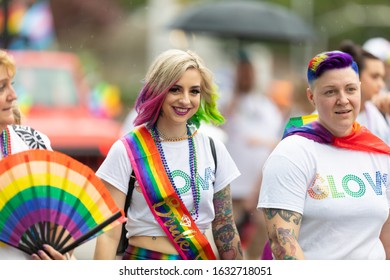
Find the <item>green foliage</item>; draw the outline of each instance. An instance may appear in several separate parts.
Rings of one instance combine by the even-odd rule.
[[[312,5],[311,18],[306,18],[307,22],[312,21],[313,25],[319,36],[326,40],[328,50],[329,49],[335,49],[339,47],[341,41],[345,39],[349,39],[359,44],[363,44],[367,39],[374,37],[383,37],[389,39],[390,37],[390,33],[389,24],[379,25],[375,25],[369,21],[364,22],[364,16],[368,15],[369,10],[374,7],[379,6],[390,7],[388,0],[328,0],[324,1],[314,0],[257,0],[260,2],[268,2],[281,5],[290,8],[294,7],[294,2],[297,3],[303,1],[308,3],[308,7]],[[329,26],[323,20],[327,14],[333,21],[327,23],[337,23],[339,29],[337,33],[332,33]],[[363,7],[363,16],[350,8],[352,5],[359,5],[359,7]],[[310,14],[310,11],[305,11],[305,14],[301,11],[296,11],[303,16]]]

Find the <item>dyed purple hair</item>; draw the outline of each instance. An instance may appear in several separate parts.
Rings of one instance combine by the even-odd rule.
[[[325,72],[329,70],[346,68],[351,67],[358,75],[359,73],[357,63],[353,60],[352,56],[344,52],[338,51],[331,51],[327,52],[324,52],[317,55],[311,59],[308,65],[307,76],[309,84],[311,84],[317,79]]]

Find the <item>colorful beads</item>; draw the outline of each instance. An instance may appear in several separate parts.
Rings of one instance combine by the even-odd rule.
[[[12,153],[11,150],[11,144],[10,133],[8,127],[7,127],[2,131],[0,144],[1,146],[1,154],[2,158],[4,158],[8,156],[8,155]]]
[[[188,125],[187,127],[187,134],[186,138],[179,140],[175,139],[170,141],[173,142],[188,139],[189,149],[189,157],[190,173],[191,187],[193,199],[194,208],[190,212],[191,216],[193,216],[194,220],[197,220],[199,216],[200,192],[200,189],[197,182],[197,162],[196,149],[193,137],[196,133],[196,130],[192,135]],[[160,155],[166,172],[171,183],[183,204],[184,203],[180,194],[174,182],[173,178],[166,160],[164,152],[161,143],[160,135],[161,135],[158,131],[155,125],[151,130],[154,139],[158,150]],[[164,139],[168,142],[169,140]]]

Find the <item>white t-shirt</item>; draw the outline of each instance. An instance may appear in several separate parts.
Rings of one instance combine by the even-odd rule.
[[[259,199],[258,208],[269,208],[284,209],[297,212],[303,215],[298,241],[307,259],[385,259],[385,252],[379,237],[383,225],[389,216],[390,198],[389,176],[390,166],[390,157],[386,155],[376,154],[337,148],[330,145],[320,144],[300,136],[294,135],[284,139],[272,153],[264,166],[263,173],[263,180]]]
[[[228,136],[227,138],[226,147],[242,174],[239,178],[232,183],[232,195],[233,199],[244,199],[249,197],[261,173],[264,162],[272,151],[272,147],[265,145],[249,144],[253,140],[277,143],[281,139],[283,130],[285,124],[281,113],[274,103],[268,98],[260,94],[250,93],[240,97],[234,111],[231,115],[225,115],[227,120],[223,127]]]
[[[194,138],[196,148],[198,172],[198,182],[200,189],[200,194],[199,217],[195,222],[202,233],[208,229],[215,216],[213,202],[213,195],[224,188],[241,174],[221,141],[214,139],[216,151],[217,165],[217,170],[215,175],[215,167],[210,146],[209,138],[201,133],[197,133]],[[189,182],[190,178],[189,151],[188,141],[181,141],[177,142],[162,142],[162,147],[173,179],[183,201],[189,211],[193,210],[193,197]],[[134,236],[164,236],[166,235],[153,216],[141,191],[138,182],[136,182],[127,216],[128,220],[126,226],[127,232],[127,237]],[[124,145],[121,140],[117,140],[112,146],[106,158],[96,173],[97,176],[111,184],[127,195],[129,179],[132,172],[131,164]]]
[[[43,144],[48,150],[52,150],[49,138],[45,135],[35,130],[35,134],[31,134],[31,129],[27,126],[16,126],[18,130],[21,135],[25,135],[28,142],[27,143],[32,142],[31,144],[38,145],[34,148],[43,148],[38,146]],[[0,243],[0,260],[15,260],[19,259],[23,260],[27,260],[31,259],[31,256],[13,247],[7,245],[1,242]],[[24,140],[21,139],[15,131],[12,126],[8,126],[10,132],[11,148],[12,154],[28,150],[30,149]],[[33,140],[31,136],[35,138]]]
[[[357,117],[357,121],[363,126],[367,127],[373,134],[380,138],[386,143],[390,146],[390,126],[386,118],[371,101],[366,101],[364,105],[365,110],[359,113]]]

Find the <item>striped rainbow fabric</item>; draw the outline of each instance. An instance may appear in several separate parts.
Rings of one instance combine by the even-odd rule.
[[[126,248],[126,249],[124,254],[122,260],[182,260],[181,256],[176,254],[167,254],[154,251],[143,248],[137,247],[130,245]]]
[[[316,114],[310,114],[312,115],[308,115],[296,117],[291,117],[286,125],[285,129],[287,129],[291,127],[299,127],[307,124],[318,119],[318,115]]]
[[[365,127],[356,122],[352,123],[352,129],[349,135],[342,137],[336,137],[322,125],[317,120],[319,115],[313,114],[313,115],[291,118],[286,127],[283,136],[283,138],[293,135],[299,135],[319,143],[328,144],[345,149],[384,154],[390,154],[390,147],[379,138],[373,134]]]

